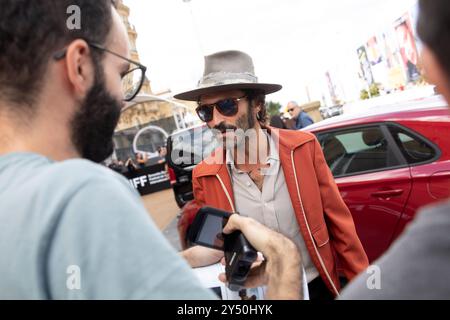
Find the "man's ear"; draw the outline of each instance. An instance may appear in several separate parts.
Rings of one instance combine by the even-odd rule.
[[[435,84],[439,92],[446,97],[446,99],[450,101],[450,75],[447,74],[445,69],[441,65],[433,51],[429,48],[425,46],[422,52],[422,57],[425,73],[426,80],[430,83]]]
[[[71,43],[67,49],[65,58],[66,64],[67,76],[72,89],[75,96],[80,99],[83,99],[91,88],[93,84],[95,75],[95,69],[92,61],[91,50],[86,41],[82,40],[76,40]]]

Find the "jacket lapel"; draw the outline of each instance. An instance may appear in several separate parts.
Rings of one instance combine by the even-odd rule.
[[[201,172],[196,173],[198,178],[205,177],[209,177],[213,181],[219,185],[218,189],[224,191],[224,197],[219,197],[222,199],[227,199],[227,203],[230,207],[230,210],[234,211],[235,207],[235,203],[232,184],[231,178],[226,163],[225,158],[225,154],[223,149],[218,149],[213,152],[213,154],[205,160],[205,164],[201,168]]]

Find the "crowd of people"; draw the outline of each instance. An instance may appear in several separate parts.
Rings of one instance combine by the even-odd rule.
[[[144,152],[139,152],[135,153],[135,157],[134,161],[130,156],[126,161],[119,159],[112,159],[108,165],[107,165],[110,169],[119,173],[130,173],[135,172],[140,169],[143,169],[149,166],[156,164],[161,164],[166,162],[166,158],[167,150],[165,146],[161,146],[157,148],[158,155],[157,157],[149,158],[148,154]]]
[[[224,253],[196,246],[177,254],[151,220],[139,196],[124,178],[97,164],[109,157],[113,151],[112,137],[125,102],[138,94],[140,86],[133,92],[124,94],[122,78],[133,64],[145,71],[145,67],[131,60],[128,34],[112,0],[80,0],[36,1],[0,0],[0,184],[0,299],[215,299],[215,295],[201,285],[190,268],[216,263]],[[246,284],[251,287],[267,285],[266,299],[302,299],[304,295],[302,283],[306,278],[310,299],[450,299],[450,253],[450,204],[446,202],[422,212],[386,254],[373,263],[382,271],[382,285],[378,291],[367,287],[368,260],[355,229],[352,217],[338,190],[316,138],[309,133],[267,126],[266,95],[281,90],[281,85],[258,82],[251,57],[241,51],[223,51],[206,57],[204,75],[195,89],[176,95],[178,99],[196,101],[198,117],[228,142],[195,168],[193,178],[195,203],[200,207],[208,205],[235,213],[224,228],[224,233],[240,230],[265,259],[253,268]],[[446,99],[450,102],[450,7],[447,0],[420,0],[419,34],[425,45],[423,61],[429,80],[435,84]],[[67,8],[72,5],[79,6],[84,28],[67,30]],[[289,109],[297,127],[307,126],[311,121],[293,101]],[[81,271],[82,286],[69,285],[68,275],[74,266]],[[234,134],[239,130],[256,132],[250,143]],[[251,149],[258,151],[256,161],[251,161]],[[145,166],[145,156],[137,159]],[[235,156],[242,148],[243,158]],[[344,278],[339,277],[338,262]]]

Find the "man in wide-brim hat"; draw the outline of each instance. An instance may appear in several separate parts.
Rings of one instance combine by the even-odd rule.
[[[281,85],[259,83],[254,71],[253,61],[248,54],[238,51],[224,51],[205,57],[205,72],[196,89],[176,95],[178,99],[198,102],[197,114],[211,129],[215,129],[224,144],[193,170],[193,185],[195,200],[199,206],[211,206],[250,217],[279,232],[291,239],[299,249],[302,259],[302,266],[305,270],[311,299],[331,299],[339,294],[340,286],[335,257],[338,258],[346,279],[350,280],[368,266],[368,260],[357,234],[351,214],[341,197],[320,146],[314,135],[299,131],[280,130],[266,126],[265,95],[280,91]],[[244,155],[240,158],[238,150],[243,150]],[[244,133],[244,138],[237,132]]]

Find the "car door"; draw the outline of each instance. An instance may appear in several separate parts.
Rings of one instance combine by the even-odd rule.
[[[420,208],[445,199],[450,196],[450,160],[448,150],[450,150],[450,141],[442,133],[448,131],[448,123],[437,121],[439,122],[428,123],[422,122],[416,125],[428,136],[424,136],[413,130],[414,126],[410,128],[393,123],[388,125],[389,130],[400,150],[411,168],[412,184],[412,190],[410,198],[394,235],[393,239],[397,238],[403,231],[406,225],[413,219]]]
[[[394,232],[406,205],[411,189],[411,174],[408,166],[396,146],[386,127],[380,123],[366,126],[344,128],[327,132],[322,132],[317,135],[322,146],[326,160],[335,178],[342,197],[350,210],[352,214],[358,234],[365,249],[370,261],[376,259],[389,247]]]

